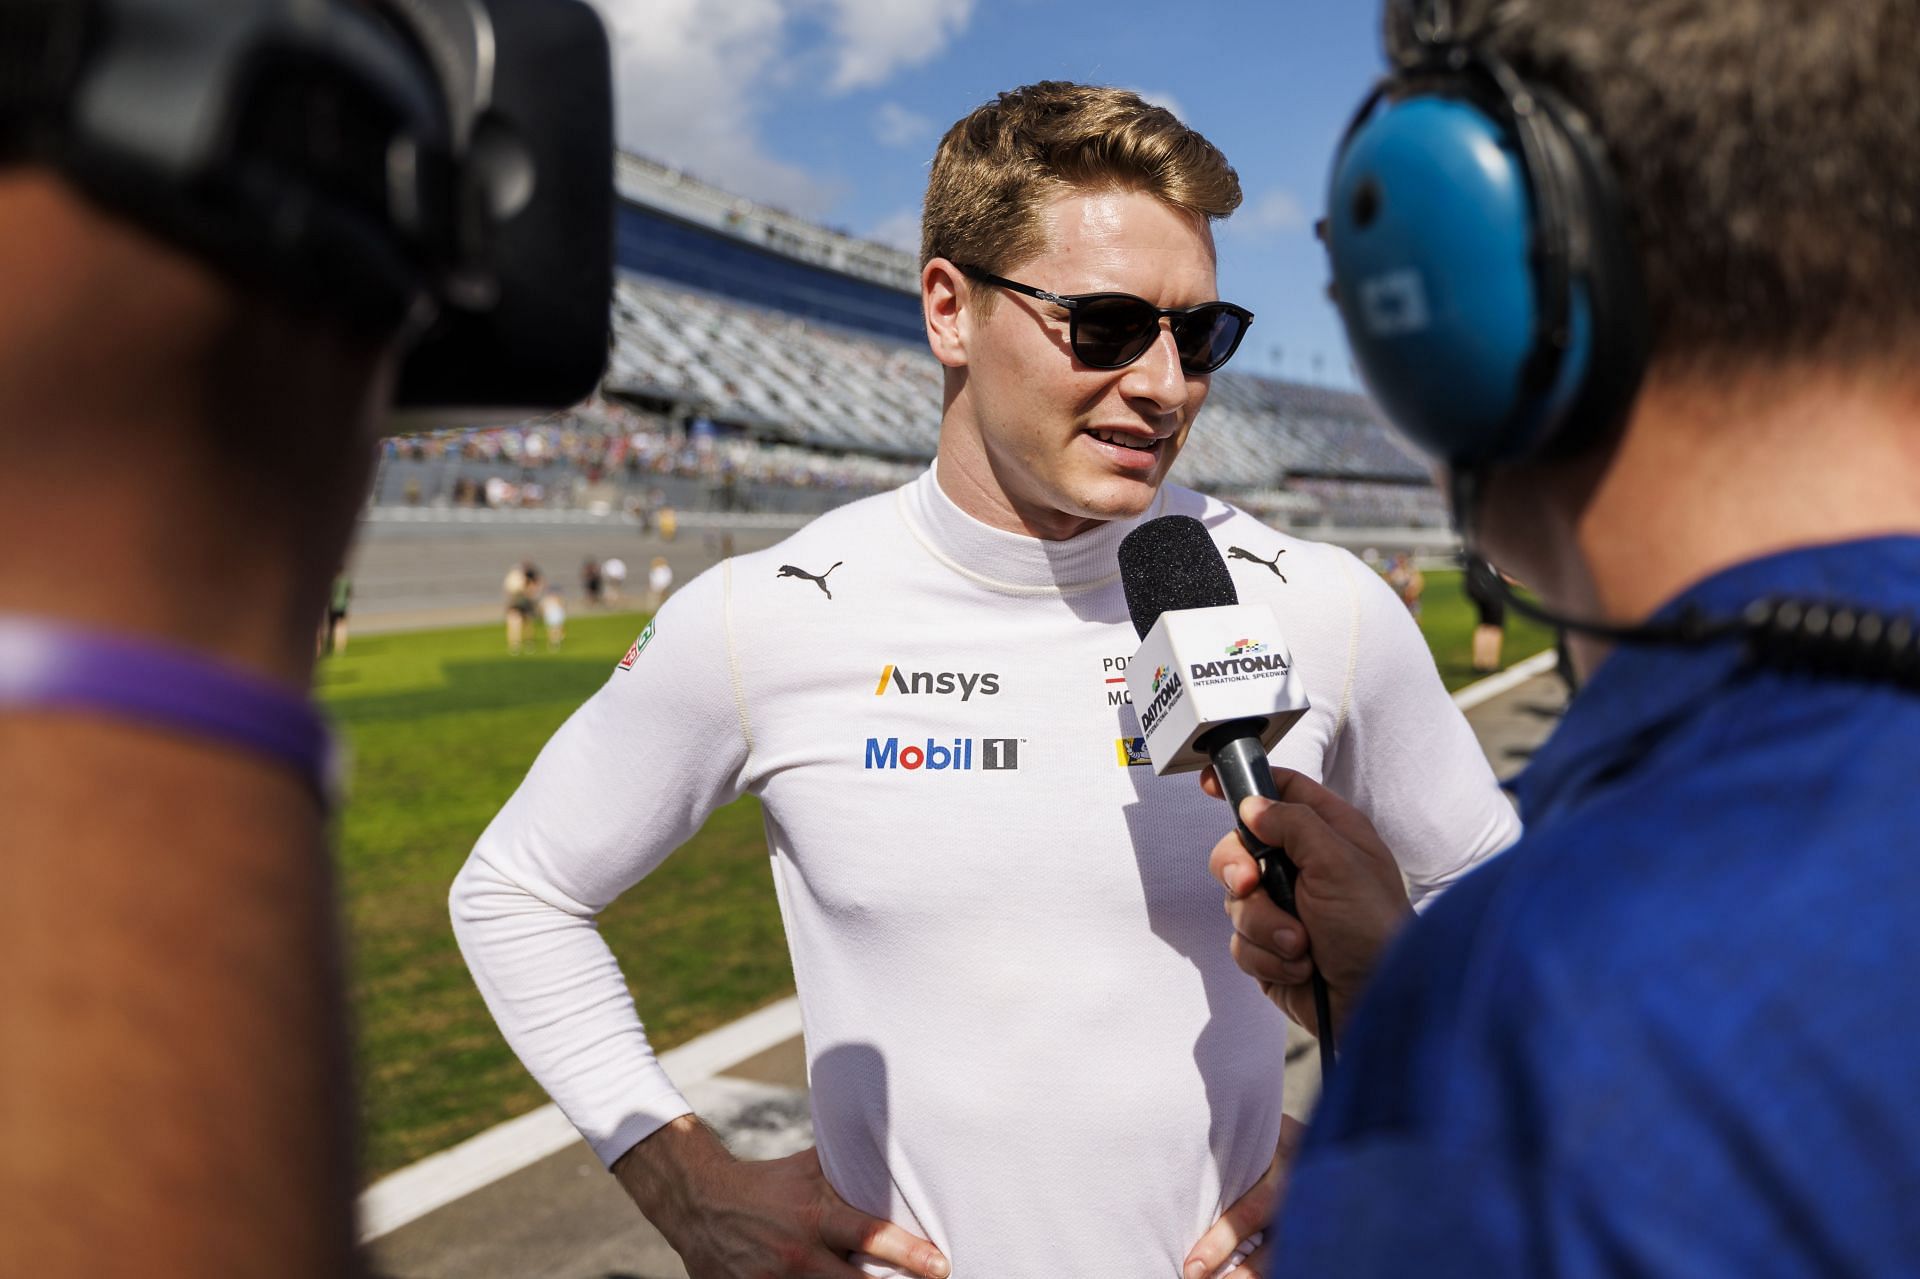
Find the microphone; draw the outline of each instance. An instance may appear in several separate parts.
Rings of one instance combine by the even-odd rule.
[[[1134,627],[1143,642],[1126,669],[1129,689],[1155,774],[1197,771],[1211,763],[1234,814],[1239,840],[1261,867],[1263,888],[1281,908],[1298,918],[1294,889],[1298,869],[1283,849],[1264,844],[1238,817],[1240,802],[1251,794],[1279,801],[1266,752],[1311,708],[1271,608],[1240,604],[1230,574],[1204,524],[1191,516],[1173,515],[1144,522],[1124,538],[1118,551],[1123,587]],[[1312,980],[1323,1076],[1331,1071],[1332,1019],[1325,981],[1316,968]]]

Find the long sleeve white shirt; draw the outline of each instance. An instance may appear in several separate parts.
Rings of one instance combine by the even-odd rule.
[[[689,1107],[655,1061],[622,975],[593,918],[682,844],[717,807],[749,792],[759,797],[803,1015],[816,1139],[826,1175],[847,1201],[936,1242],[962,1279],[1050,1275],[1171,1276],[1201,1233],[1266,1170],[1278,1141],[1285,1021],[1231,960],[1221,891],[1206,871],[1207,853],[1232,819],[1189,775],[1159,777],[1127,758],[1139,724],[1119,679],[1136,643],[1117,574],[1116,546],[1138,521],[1117,522],[1060,543],[987,528],[952,505],[929,472],[910,486],[827,514],[778,546],[719,564],[673,597],[602,688],[556,734],[476,847],[452,890],[456,934],[488,1004],[520,1057],[607,1163]],[[1403,606],[1348,552],[1282,535],[1227,505],[1169,485],[1148,514],[1191,513],[1207,524],[1228,563],[1241,599],[1273,606],[1313,706],[1271,753],[1273,761],[1324,781],[1368,814],[1422,896],[1515,838],[1518,824]]]

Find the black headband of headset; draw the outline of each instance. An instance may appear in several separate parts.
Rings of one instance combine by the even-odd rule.
[[[56,122],[75,86],[82,66],[95,7],[90,0],[8,0],[0,6],[0,160],[10,159]]]

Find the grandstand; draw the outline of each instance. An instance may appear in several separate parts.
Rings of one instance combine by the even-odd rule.
[[[397,450],[376,491],[376,504],[487,501],[485,484],[512,480],[516,502],[549,506],[615,505],[637,487],[683,509],[811,512],[899,483],[932,459],[937,444],[942,372],[923,342],[915,256],[746,200],[638,156],[619,157],[618,279],[613,312],[615,343],[599,398],[567,414],[503,431],[469,432],[450,445]],[[1208,404],[1173,473],[1180,482],[1233,499],[1277,525],[1371,542],[1396,529],[1410,546],[1445,543],[1445,506],[1423,467],[1386,429],[1369,401],[1358,394],[1229,371],[1216,374]]]

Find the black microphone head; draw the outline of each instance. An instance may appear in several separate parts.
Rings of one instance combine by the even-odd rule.
[[[1123,539],[1118,552],[1122,581],[1132,621],[1142,639],[1164,611],[1194,609],[1238,604],[1237,592],[1225,563],[1203,523],[1188,515],[1170,515],[1144,522]]]

